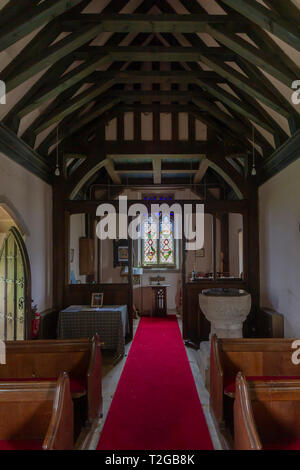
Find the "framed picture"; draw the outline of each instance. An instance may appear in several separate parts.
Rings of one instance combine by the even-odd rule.
[[[92,293],[91,303],[91,307],[102,307],[103,305],[103,298],[104,294],[102,293]]]
[[[118,262],[128,262],[128,247],[119,246],[118,249]]]
[[[128,266],[128,240],[114,240],[114,267],[123,266]]]

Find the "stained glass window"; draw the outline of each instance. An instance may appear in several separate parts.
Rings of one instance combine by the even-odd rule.
[[[143,227],[143,259],[144,265],[156,265],[158,261],[158,251],[157,247],[158,243],[158,226],[156,218],[149,217],[147,221],[144,222]]]
[[[161,216],[156,218],[150,217],[143,225],[143,266],[174,266],[175,262],[175,248],[174,237],[173,222],[168,215],[163,216]]]

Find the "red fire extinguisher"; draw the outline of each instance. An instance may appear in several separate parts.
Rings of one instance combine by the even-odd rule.
[[[32,320],[32,330],[31,335],[32,339],[34,339],[38,338],[40,323],[40,313],[37,312],[37,306],[34,306],[33,309],[34,317]]]

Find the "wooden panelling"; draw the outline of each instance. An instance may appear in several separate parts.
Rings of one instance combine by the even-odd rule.
[[[90,238],[80,238],[79,241],[79,271],[80,275],[94,275],[94,262],[95,264],[94,255],[94,239]]]
[[[90,305],[92,293],[103,292],[104,294],[104,305],[113,305],[128,304],[129,296],[129,284],[75,284],[77,285],[70,284],[65,287],[64,296],[64,307],[71,305]]]

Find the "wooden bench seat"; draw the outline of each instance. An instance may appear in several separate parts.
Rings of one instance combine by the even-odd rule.
[[[278,380],[271,382],[256,381],[248,382],[245,376],[240,372],[236,379],[236,394],[234,404],[234,448],[237,450],[300,450],[300,380],[288,380],[286,381]]]
[[[55,381],[61,372],[67,372],[70,378],[70,387],[72,395],[74,399],[86,396],[87,405],[84,419],[88,425],[100,417],[102,410],[102,387],[101,354],[99,338],[97,334],[92,340],[87,339],[69,340],[42,340],[20,341],[6,341],[6,364],[0,366],[0,386],[3,381]]]
[[[278,338],[256,339],[219,339],[214,335],[211,340],[210,373],[210,405],[217,422],[222,427],[227,416],[232,415],[232,409],[233,405],[232,401],[235,391],[235,380],[236,374],[241,370],[249,380],[274,380],[283,378],[287,380],[295,378],[300,378],[300,365],[294,365],[292,362],[292,355],[294,351],[292,348],[293,339]],[[227,397],[231,397],[229,403]],[[231,410],[226,409],[231,407]]]
[[[74,445],[73,432],[73,404],[70,389],[69,379],[67,373],[62,373],[56,382],[37,381],[29,382],[2,382],[0,385],[0,450],[72,450]]]

